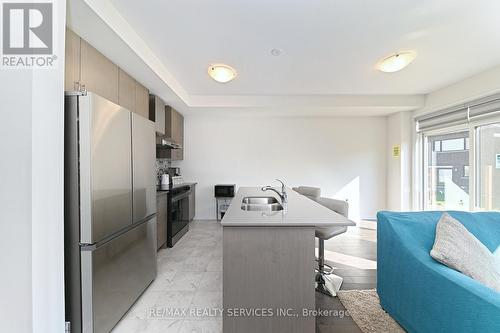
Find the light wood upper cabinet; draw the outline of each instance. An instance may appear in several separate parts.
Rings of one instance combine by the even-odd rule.
[[[106,98],[117,104],[119,103],[118,92],[119,71],[117,66],[84,40],[82,38],[81,43],[81,81],[85,86],[86,90],[94,92],[101,96]]]
[[[136,96],[135,89],[136,81],[129,75],[121,69],[119,69],[119,76],[118,85],[119,91],[118,100],[118,104],[135,113],[136,101]]]
[[[81,40],[79,36],[69,29],[66,29],[66,36],[65,59],[65,82],[64,87],[65,91],[71,91],[78,90],[77,84],[80,80],[80,46]]]
[[[135,84],[135,112],[146,118],[149,118],[149,93],[148,89],[136,81]]]
[[[78,90],[84,87],[89,91],[94,92],[144,117],[149,119],[149,93],[148,89],[139,83],[131,76],[108,59],[88,43],[66,27],[65,68],[65,91],[71,91]]]

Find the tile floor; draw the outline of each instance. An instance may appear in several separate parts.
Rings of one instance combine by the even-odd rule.
[[[190,224],[190,230],[173,248],[163,249],[158,252],[158,274],[155,280],[114,329],[113,333],[178,333],[213,333],[222,331],[222,318],[215,313],[207,315],[191,313],[191,309],[215,308],[222,308],[222,229],[219,222],[214,221],[195,221]],[[167,311],[178,309],[177,313]]]
[[[222,308],[222,228],[217,221],[193,221],[190,226],[190,230],[173,248],[163,249],[158,252],[158,274],[156,279],[113,330],[112,333],[185,333],[209,333],[222,332],[222,319],[219,313],[201,314],[191,312],[195,309],[214,308]],[[376,222],[362,222],[344,234],[325,242],[325,255],[327,260],[337,268],[336,273],[344,278],[342,289],[363,289],[374,288],[376,283]],[[361,332],[349,316],[341,317],[327,317],[317,318],[317,333],[331,332],[342,333]],[[317,308],[340,310],[345,310],[339,300],[316,293]]]

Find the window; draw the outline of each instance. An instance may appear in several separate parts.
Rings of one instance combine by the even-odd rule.
[[[416,129],[419,134],[416,159],[419,163],[421,170],[415,179],[419,180],[416,184],[420,194],[418,198],[419,208],[430,210],[446,209],[465,210],[500,210],[500,93],[463,104],[416,117]]]
[[[438,172],[438,183],[440,183],[444,185],[446,182],[453,179],[453,169],[451,168],[437,168]]]
[[[425,161],[425,195],[424,202],[426,210],[469,210],[469,180],[468,176],[469,154],[466,143],[468,139],[469,135],[468,131],[430,136],[426,136],[427,145]]]
[[[492,125],[480,126],[476,128],[477,148],[477,162],[476,160],[477,170],[476,180],[477,188],[477,196],[476,205],[478,209],[491,210],[500,210],[500,124],[494,124]]]
[[[441,141],[434,141],[434,151],[438,152],[441,151]]]
[[[441,141],[442,143],[442,151],[454,151],[465,150],[465,138],[460,138],[456,139],[449,139]]]

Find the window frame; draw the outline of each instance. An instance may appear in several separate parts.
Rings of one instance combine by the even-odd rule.
[[[421,188],[416,188],[414,192],[417,196],[416,202],[419,210],[426,210],[427,200],[427,178],[424,173],[426,169],[428,161],[428,136],[442,135],[465,131],[469,131],[469,211],[474,211],[481,210],[478,203],[479,183],[477,180],[477,174],[479,159],[476,158],[479,150],[477,136],[479,132],[479,127],[495,124],[500,124],[500,115],[485,118],[471,119],[468,123],[436,129],[419,132],[416,137],[416,147],[417,157],[420,161],[418,164],[418,173],[417,177],[421,179],[418,183]],[[464,148],[466,147],[464,141]]]
[[[469,140],[471,139],[471,134],[469,124],[463,124],[454,126],[426,131],[419,133],[419,135],[421,138],[421,159],[422,163],[420,165],[420,176],[422,181],[421,186],[422,186],[420,202],[420,210],[426,210],[428,200],[427,196],[428,184],[428,177],[426,177],[425,172],[427,168],[428,162],[428,148],[429,144],[428,139],[429,136],[434,136],[450,134],[460,132],[469,132]],[[471,179],[470,174],[471,170],[470,166],[471,160],[471,151],[469,147],[469,209],[470,211],[473,204],[473,200],[472,196],[470,192],[475,192],[470,190],[471,188]],[[469,141],[469,146],[470,146],[471,141]],[[465,139],[464,141],[464,148],[465,146]]]

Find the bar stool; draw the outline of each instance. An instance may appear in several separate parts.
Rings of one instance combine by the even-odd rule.
[[[330,296],[336,296],[337,293],[341,286],[343,281],[342,277],[333,274],[333,267],[325,263],[324,256],[324,241],[346,232],[348,228],[345,226],[334,226],[330,227],[316,227],[315,234],[319,241],[318,258],[318,267],[316,277],[316,290]],[[337,213],[346,217],[348,216],[348,203],[345,201],[321,197],[314,200],[323,206]]]
[[[321,194],[321,189],[316,187],[302,186],[298,186],[300,187],[293,187],[292,189],[300,194],[305,196],[309,198],[310,199],[315,200],[319,198]]]
[[[316,276],[316,290],[330,296],[336,296],[337,291],[340,289],[343,279],[339,276],[333,274],[333,267],[325,263],[324,254],[324,241],[347,231],[347,227],[343,226],[335,226],[331,227],[316,227],[315,231],[315,235],[318,239],[319,243],[317,263],[318,261],[318,266]],[[344,201],[320,197],[321,193],[321,189],[316,187],[300,186],[292,188],[297,192],[319,203],[325,207],[334,211],[346,217],[348,216],[348,203]]]

